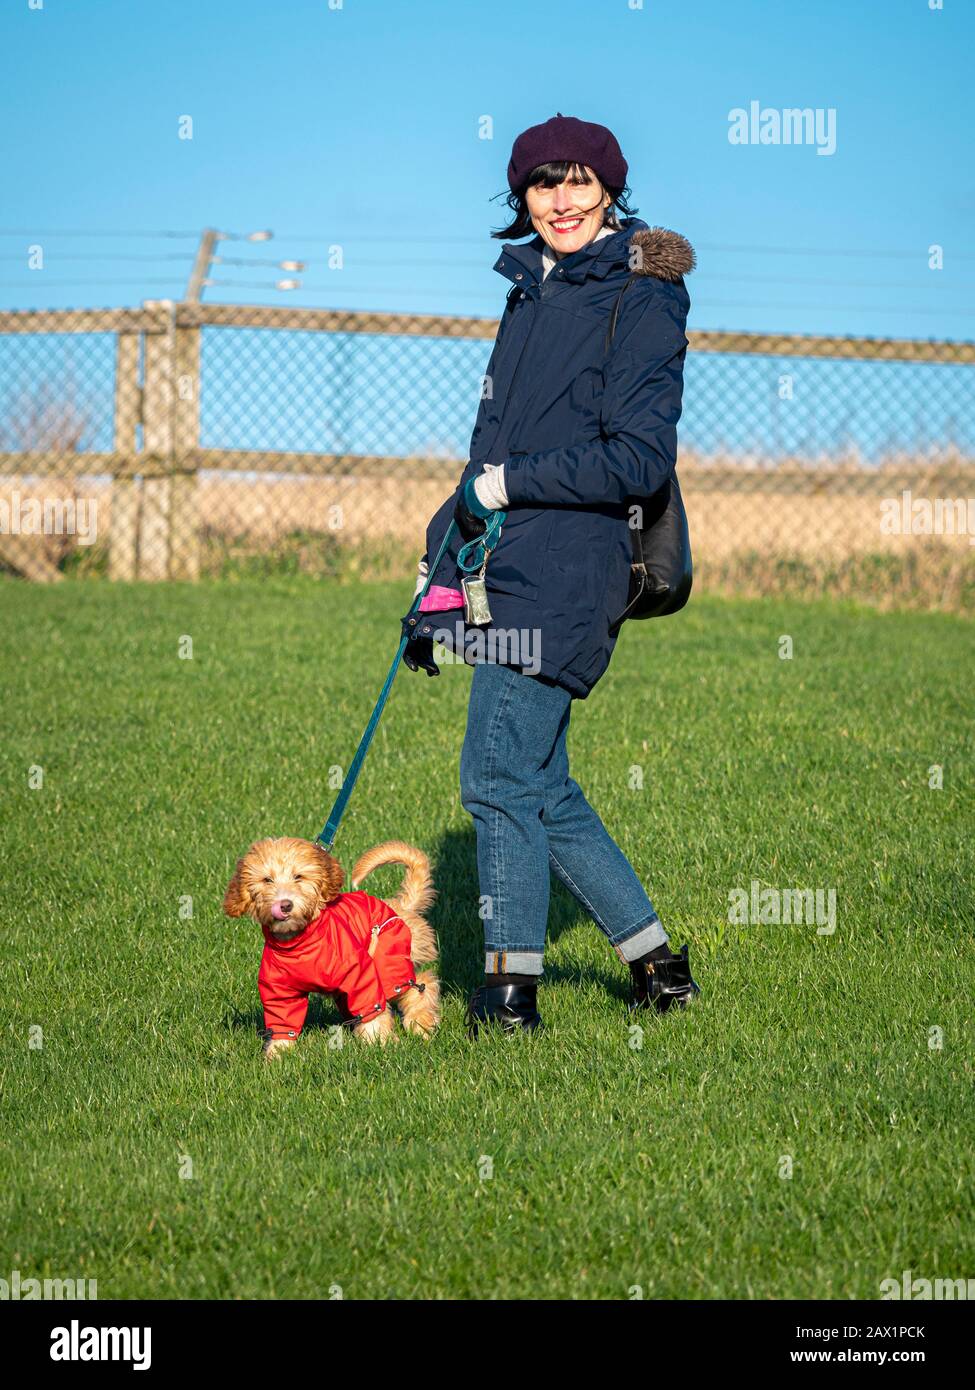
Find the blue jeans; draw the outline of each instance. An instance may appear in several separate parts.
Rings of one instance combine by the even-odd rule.
[[[668,941],[654,907],[633,869],[569,773],[566,742],[572,696],[561,687],[503,664],[481,663],[474,670],[460,769],[462,802],[475,823],[487,973],[542,974],[552,870],[580,902],[625,961],[632,961]]]

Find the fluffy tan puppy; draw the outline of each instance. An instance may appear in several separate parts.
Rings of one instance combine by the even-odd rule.
[[[435,898],[428,858],[422,851],[401,841],[389,841],[363,854],[352,871],[352,892],[343,893],[344,869],[319,843],[287,837],[257,841],[239,860],[224,897],[224,912],[231,917],[249,916],[261,926],[265,942],[259,981],[266,1022],[265,1056],[271,1058],[294,1044],[302,1028],[310,992],[328,993],[336,997],[348,1023],[361,1041],[385,1043],[396,1036],[391,1004],[395,1004],[405,1030],[428,1038],[440,1022],[440,985],[433,969],[417,971],[414,962],[432,962],[438,954],[435,935],[424,914]],[[368,874],[385,864],[403,864],[406,870],[400,891],[387,901],[357,890]]]

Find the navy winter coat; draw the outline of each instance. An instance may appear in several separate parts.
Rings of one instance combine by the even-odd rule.
[[[427,559],[432,564],[452,518],[458,491],[487,464],[504,464],[509,505],[499,544],[489,559],[486,576],[493,628],[534,630],[542,674],[584,699],[606,669],[615,643],[608,627],[626,606],[631,556],[629,506],[657,492],[675,468],[689,299],[681,276],[694,266],[693,252],[684,238],[630,217],[621,229],[559,260],[544,280],[540,236],[525,244],[505,244],[494,268],[512,283],[487,370],[487,388],[474,426],[468,461],[454,493],[435,514],[427,528]],[[431,583],[458,589],[461,576],[455,561],[461,540],[456,533]],[[424,614],[418,633],[453,632],[463,611]],[[614,300],[630,275],[639,276],[624,295],[610,354],[604,355],[605,337]]]

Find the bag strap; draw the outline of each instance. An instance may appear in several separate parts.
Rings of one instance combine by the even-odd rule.
[[[626,281],[615,299],[610,315],[604,346],[604,353],[608,354],[611,347],[616,330],[623,296],[627,290],[635,281],[637,277],[631,276]]]
[[[610,314],[604,346],[604,356],[608,355],[616,332],[622,300],[625,293],[638,277],[631,275],[625,282],[615,299]],[[642,541],[642,533],[640,528],[631,528],[632,557],[631,568],[645,569],[645,560]]]

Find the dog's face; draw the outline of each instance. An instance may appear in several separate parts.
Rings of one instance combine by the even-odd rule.
[[[341,891],[344,875],[342,868],[321,846],[296,838],[264,839],[254,844],[239,861],[224,898],[224,911],[230,917],[249,916],[282,940],[291,937],[305,928]]]

